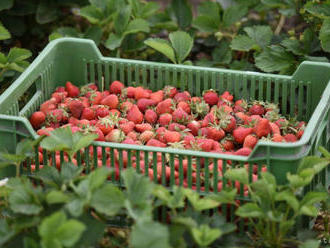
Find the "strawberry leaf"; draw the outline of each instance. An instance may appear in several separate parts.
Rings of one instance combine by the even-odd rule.
[[[182,63],[189,54],[193,46],[193,39],[188,33],[180,31],[178,31],[171,33],[169,36],[172,46],[173,47],[175,51],[176,57],[178,63]]]
[[[255,47],[256,43],[251,38],[246,35],[237,35],[231,42],[231,46],[230,44],[231,49],[241,51],[249,51]]]
[[[320,31],[319,38],[320,38],[322,47],[325,51],[330,52],[330,19],[325,19],[327,20],[324,20]]]
[[[255,58],[256,66],[263,71],[267,72],[271,72],[278,71],[282,73],[291,72],[294,68],[295,59],[294,59],[293,55],[285,51],[283,47],[275,45],[266,48],[262,53],[255,55]]]
[[[169,42],[163,39],[157,38],[150,38],[143,42],[147,45],[151,47],[159,52],[163,54],[168,58],[174,63],[176,63],[176,61],[174,51],[172,47]]]

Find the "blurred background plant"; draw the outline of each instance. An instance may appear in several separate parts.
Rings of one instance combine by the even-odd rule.
[[[139,0],[45,0],[1,0],[0,5],[0,74],[1,87],[6,88],[28,64],[25,59],[32,60],[49,41],[62,37],[73,37],[88,38],[94,40],[104,55],[161,62],[186,63],[196,65],[287,74],[292,74],[300,63],[305,60],[329,62],[330,44],[330,0],[220,0],[216,1],[178,0],[147,1]],[[170,34],[176,31],[186,32],[188,47],[174,47]]]

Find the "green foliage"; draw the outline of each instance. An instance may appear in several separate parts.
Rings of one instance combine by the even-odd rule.
[[[300,244],[300,247],[307,247],[309,244],[319,248],[319,243],[310,240],[302,244],[297,240],[290,240],[291,231],[293,227],[302,216],[316,217],[319,214],[315,204],[326,201],[328,196],[327,192],[312,192],[302,195],[303,188],[311,183],[316,174],[325,169],[330,163],[328,153],[322,148],[319,149],[325,153],[325,158],[315,157],[306,157],[301,163],[296,174],[287,173],[288,185],[277,185],[277,184],[274,176],[268,172],[263,172],[260,180],[248,183],[248,175],[245,169],[236,169],[228,170],[225,175],[229,180],[236,180],[247,185],[250,193],[252,201],[243,205],[238,207],[235,214],[243,218],[249,218],[249,222],[253,227],[253,231],[256,236],[253,240],[255,247],[283,247],[287,244],[292,243]]]
[[[62,128],[56,129],[49,134],[51,135],[47,137],[41,141],[41,147],[47,150],[52,151],[56,151],[61,150],[67,152],[70,158],[78,151],[82,148],[83,148],[89,145],[97,138],[97,134],[90,134],[86,135],[80,132],[72,133],[71,129],[68,127],[64,128]]]
[[[14,47],[15,48],[11,48],[7,56],[3,53],[0,52],[0,82],[4,80],[7,74],[11,75],[11,72],[23,72],[25,68],[29,65],[29,62],[25,60],[27,59],[32,55],[30,51],[26,49]],[[2,30],[2,26],[0,26],[0,38],[3,37],[6,39],[10,37],[11,36],[6,36],[6,32],[1,32]]]
[[[170,42],[166,40],[157,38],[151,38],[145,41],[145,44],[164,54],[167,57],[174,63],[177,64],[185,64],[189,63],[188,61],[184,61],[189,54],[192,48],[193,44],[193,40],[188,33],[181,31],[177,31],[175,32],[170,34],[169,36]]]
[[[39,144],[43,137],[40,137],[39,139],[32,141],[27,139],[23,140],[17,144],[15,153],[13,154],[6,151],[0,151],[0,169],[4,168],[8,166],[15,166],[16,168],[16,176],[19,176],[20,172],[20,166],[22,162],[29,158],[33,157],[35,152],[35,146]]]
[[[197,6],[197,16],[193,15],[193,6],[186,0],[174,0],[163,10],[158,3],[153,1],[131,0],[110,0],[100,1],[96,0],[84,1],[73,0],[65,1],[51,0],[47,2],[38,0],[26,2],[9,0],[3,0],[0,6],[1,16],[0,39],[6,39],[4,47],[12,47],[17,39],[22,40],[23,47],[33,51],[36,55],[48,40],[64,37],[92,38],[106,56],[110,56],[157,61],[167,61],[161,54],[165,55],[171,62],[244,70],[252,70],[284,74],[292,74],[301,62],[307,60],[325,62],[329,61],[330,44],[329,25],[330,10],[328,1],[295,1],[259,0],[244,1],[240,0],[220,1],[201,1]],[[21,72],[28,64],[20,61],[13,64],[0,75],[0,80],[9,79],[18,75],[15,71]],[[174,44],[171,37],[164,39],[169,33],[178,35]],[[5,56],[3,52],[0,56],[0,67]],[[184,61],[188,56],[190,61]],[[29,22],[23,19],[30,18]],[[51,24],[45,27],[44,23]],[[184,35],[183,31],[188,33]]]
[[[95,247],[104,234],[106,223],[114,218],[124,217],[130,225],[128,237],[130,247],[234,247],[237,242],[228,237],[236,228],[235,224],[229,223],[216,211],[211,215],[206,215],[205,211],[217,209],[223,204],[237,205],[236,216],[249,219],[249,224],[253,226],[251,235],[254,247],[282,247],[288,244],[304,247],[318,247],[318,243],[314,240],[299,241],[291,238],[291,231],[301,216],[317,217],[318,211],[315,205],[321,202],[324,208],[328,206],[329,197],[323,188],[303,195],[301,190],[312,182],[313,177],[328,166],[330,155],[324,148],[319,148],[324,157],[308,157],[303,160],[295,174],[287,173],[288,185],[277,185],[275,177],[268,172],[262,173],[261,180],[250,182],[246,168],[228,169],[224,176],[231,181],[236,181],[247,185],[252,200],[240,206],[236,201],[237,190],[229,188],[215,194],[209,194],[203,197],[195,191],[174,186],[171,191],[160,185],[156,185],[144,175],[138,174],[131,168],[121,173],[124,189],[108,183],[107,179],[112,171],[104,167],[98,168],[86,175],[81,175],[84,168],[75,166],[72,162],[64,163],[59,172],[55,167],[47,166],[34,173],[30,179],[26,176],[11,178],[0,187],[0,216],[5,217],[0,219],[0,247],[23,247],[26,243],[33,247]],[[59,133],[54,132],[48,137],[33,142],[25,140],[18,144],[15,154],[2,153],[2,157],[13,163],[19,164],[27,158],[33,155],[35,145],[39,143],[50,151],[65,151],[70,155],[90,144],[95,137],[72,134],[71,130],[62,129]],[[165,224],[161,223],[153,214],[160,208],[168,208],[167,214],[172,222]]]

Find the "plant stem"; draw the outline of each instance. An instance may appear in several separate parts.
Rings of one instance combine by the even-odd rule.
[[[0,72],[0,79],[1,77],[7,70],[7,68],[3,68]]]
[[[281,15],[279,22],[276,28],[274,33],[275,35],[279,35],[279,34],[281,31],[285,22],[285,16],[283,15]]]
[[[16,168],[16,177],[20,177],[20,164],[18,163],[19,164],[15,164]]]

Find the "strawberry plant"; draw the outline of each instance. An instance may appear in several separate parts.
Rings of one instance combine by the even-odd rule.
[[[17,77],[18,73],[21,73],[29,64],[29,62],[25,60],[27,59],[32,55],[30,51],[26,49],[16,47],[12,47],[14,48],[11,48],[7,55],[4,53],[0,52],[0,83],[4,81],[6,77]],[[11,38],[11,35],[7,29],[3,26],[1,22],[0,23],[0,41],[2,40],[6,40]]]
[[[304,159],[301,163],[296,174],[287,173],[288,184],[284,186],[277,185],[275,177],[268,172],[262,172],[260,181],[250,182],[248,174],[244,168],[228,170],[224,175],[230,180],[235,180],[247,185],[251,196],[251,202],[238,207],[236,211],[236,215],[242,218],[248,218],[253,228],[250,237],[254,247],[284,247],[288,245],[301,245],[298,247],[319,247],[319,241],[306,241],[306,244],[302,244],[299,240],[292,239],[292,235],[291,230],[297,223],[302,216],[316,217],[318,214],[318,210],[314,204],[327,200],[327,192],[309,192],[303,196],[303,188],[311,183],[316,174],[326,168],[330,164],[328,153],[322,148],[319,149],[326,157],[322,158],[311,156]]]

